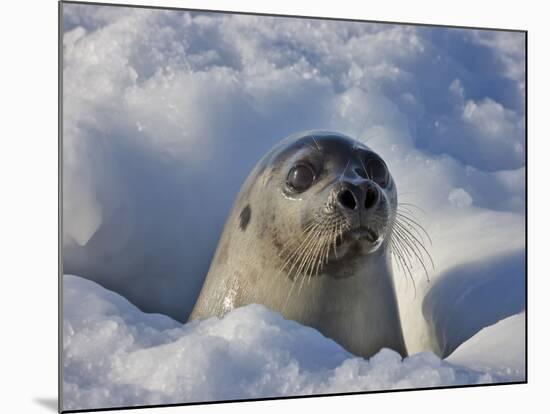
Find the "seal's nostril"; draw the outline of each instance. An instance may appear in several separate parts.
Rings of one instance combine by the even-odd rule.
[[[352,209],[352,210],[356,208],[356,202],[355,198],[353,194],[350,190],[346,189],[342,191],[338,194],[338,199],[341,205],[345,207],[345,208]]]
[[[366,192],[365,197],[365,208],[368,209],[373,207],[376,203],[378,199],[378,193],[377,189],[373,187],[369,187]]]

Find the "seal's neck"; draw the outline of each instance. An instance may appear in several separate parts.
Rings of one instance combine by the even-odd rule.
[[[325,271],[319,276],[305,283],[298,292],[292,295],[285,305],[279,308],[284,317],[315,328],[325,335],[333,339],[354,354],[369,358],[384,347],[391,348],[405,356],[406,350],[404,343],[391,270],[391,263],[387,248],[379,254],[359,259],[347,265],[348,272],[341,272],[337,278]],[[340,267],[346,267],[346,263],[341,263]]]

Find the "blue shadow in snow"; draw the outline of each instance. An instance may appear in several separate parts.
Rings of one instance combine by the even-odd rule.
[[[525,249],[508,254],[490,258],[486,260],[470,263],[452,268],[440,277],[425,297],[423,304],[423,313],[430,326],[437,343],[441,357],[445,357],[449,355],[461,344],[483,328],[493,324],[507,317],[525,310]]]

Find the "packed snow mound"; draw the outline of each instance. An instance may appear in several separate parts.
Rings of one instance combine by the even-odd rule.
[[[428,352],[416,354],[402,360],[398,353],[385,348],[369,360],[354,356],[316,330],[288,320],[260,305],[251,305],[236,309],[221,319],[213,318],[183,325],[163,315],[143,313],[124,298],[89,280],[65,274],[63,281],[64,320],[63,325],[63,410],[153,404],[161,404],[347,392],[488,383],[515,380],[515,376],[507,377],[503,371],[495,374],[451,364]],[[520,329],[516,323],[506,328]],[[467,352],[462,352],[463,359],[467,361]]]
[[[488,372],[495,376],[504,377],[521,381],[525,380],[526,355],[525,350],[526,342],[525,311],[498,322],[494,325],[483,329],[476,335],[465,342],[448,357],[447,361],[473,369]]]
[[[518,250],[499,255],[486,259],[455,266],[442,273],[438,279],[432,284],[431,288],[423,300],[423,312],[424,316],[432,328],[437,342],[438,356],[447,357],[462,344],[482,329],[510,316],[517,314],[525,310],[525,249]]]

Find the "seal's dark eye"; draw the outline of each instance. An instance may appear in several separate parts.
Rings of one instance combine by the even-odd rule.
[[[293,167],[289,172],[287,179],[287,183],[293,191],[302,192],[306,190],[310,187],[314,180],[315,176],[313,169],[309,165],[305,164],[300,164]]]
[[[387,169],[384,163],[380,159],[373,158],[366,161],[366,167],[369,178],[375,182],[382,187],[386,187],[389,182],[389,174]]]

